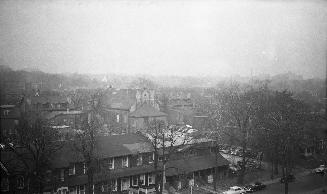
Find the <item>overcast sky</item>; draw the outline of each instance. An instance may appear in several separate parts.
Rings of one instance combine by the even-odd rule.
[[[327,43],[327,1],[309,0],[305,1],[293,0],[284,1],[278,0],[111,0],[72,0],[66,1],[50,0],[12,1],[1,0],[0,5],[0,62],[13,68],[37,68],[45,72],[110,73],[169,75],[213,75],[228,76],[234,74],[246,75],[263,73],[274,74],[291,71],[309,77],[317,76],[322,77],[326,76]]]

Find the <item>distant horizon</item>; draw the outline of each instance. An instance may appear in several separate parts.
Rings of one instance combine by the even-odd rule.
[[[186,77],[195,78],[207,78],[226,79],[238,77],[243,78],[260,77],[264,77],[266,76],[271,78],[275,76],[286,75],[288,74],[301,77],[305,80],[310,79],[326,79],[327,81],[327,77],[320,77],[314,76],[310,77],[306,77],[300,74],[289,71],[281,73],[276,74],[262,73],[261,74],[245,75],[236,74],[221,76],[223,75],[181,75],[165,74],[159,75],[145,74],[139,73],[135,74],[117,73],[111,72],[105,73],[107,72],[97,73],[88,73],[68,72],[59,72],[57,73],[44,71],[40,69],[34,68],[16,68],[16,69],[9,66],[6,67],[9,67],[14,71],[39,72],[51,74],[66,75],[78,74],[77,75],[99,76],[108,76],[112,75],[117,76],[121,76],[140,77],[138,78],[145,77],[143,78],[152,77],[173,77],[188,78]]]
[[[273,75],[290,72],[301,75],[305,78],[319,77],[325,79],[327,72],[327,1],[321,0],[276,1],[240,0],[222,0],[218,1],[208,0],[126,0],[122,1],[86,0],[70,1],[54,0],[1,0],[0,5],[0,64],[8,65],[14,69],[35,68],[51,73],[107,74],[111,73],[129,75],[140,74],[158,76],[170,75],[175,76],[213,76],[228,77],[236,75],[247,76],[265,74]]]

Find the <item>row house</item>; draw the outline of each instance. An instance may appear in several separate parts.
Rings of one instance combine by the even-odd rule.
[[[155,177],[153,165],[153,150],[151,145],[144,136],[137,134],[127,134],[123,135],[104,136],[98,138],[97,159],[98,157],[94,179],[94,184],[92,193],[116,193],[150,193],[154,191]],[[49,176],[47,188],[47,193],[57,192],[58,193],[86,193],[87,189],[87,167],[80,153],[77,153],[72,146],[67,145],[53,157],[53,169],[49,172]]]
[[[135,134],[128,134],[98,137],[97,142],[97,159],[94,178],[94,183],[91,193],[155,193],[155,179],[161,177],[163,168],[162,161],[165,156],[159,150],[159,163],[158,176],[156,176],[154,165],[154,151],[151,142],[143,135],[139,133]],[[166,165],[166,188],[173,187],[178,190],[187,187],[191,184],[212,183],[214,169],[218,169],[221,178],[224,178],[228,169],[228,162],[221,155],[215,156],[211,150],[212,145],[210,141],[206,141],[200,142],[179,146],[176,153],[173,154]],[[46,171],[44,193],[67,193],[82,194],[87,193],[87,188],[88,180],[87,176],[88,170],[81,153],[77,152],[71,141],[65,141],[61,150],[53,154],[51,160],[52,168]],[[10,166],[11,158],[2,157],[6,165]],[[27,189],[25,185],[22,189]]]

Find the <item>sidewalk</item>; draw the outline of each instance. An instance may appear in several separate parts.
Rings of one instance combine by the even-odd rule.
[[[297,178],[298,178],[306,176],[312,173],[312,170],[308,169],[306,170],[305,170],[302,172],[300,172],[296,174],[293,175]],[[264,181],[260,181],[264,184],[267,185],[273,184],[279,182],[281,177],[278,177],[276,178]]]
[[[214,191],[213,188],[214,187],[210,185],[205,185],[201,186],[201,188],[206,191],[213,193],[222,193],[227,189],[219,188],[218,187],[218,191]],[[281,177],[280,176],[273,179],[269,179],[263,180],[258,179],[257,181],[259,181],[266,185],[274,184],[275,183],[279,182]],[[294,175],[296,178],[300,178],[308,175],[313,172],[312,171],[312,170],[307,169],[305,170],[301,169],[303,170],[299,172],[294,174]],[[323,189],[319,189],[315,192],[305,193],[308,194],[325,194],[320,191]],[[325,193],[327,194],[327,192]]]

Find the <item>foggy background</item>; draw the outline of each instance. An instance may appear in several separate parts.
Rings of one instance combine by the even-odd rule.
[[[309,1],[250,0],[246,1],[238,0],[167,0],[139,0],[135,1],[129,0],[96,1],[86,0],[59,1],[45,0],[32,0],[30,1],[0,1],[0,63],[16,69],[38,69],[46,72],[55,73],[73,72],[80,73],[111,73],[165,75],[201,75],[222,76],[238,74],[246,76],[253,74],[276,74],[290,71],[302,75],[306,78],[315,77],[323,78],[326,74],[327,44],[327,1]]]

